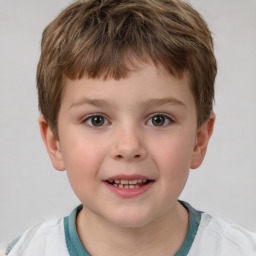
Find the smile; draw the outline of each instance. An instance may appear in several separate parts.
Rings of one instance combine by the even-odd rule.
[[[103,181],[107,188],[112,192],[118,196],[122,198],[133,198],[141,196],[151,189],[151,188],[155,183],[157,181],[146,176],[140,175],[135,174],[131,175],[120,174],[120,175],[111,176],[104,180]]]
[[[119,179],[115,180],[108,180],[107,182],[112,185],[119,188],[131,189],[138,188],[147,184],[152,181],[145,179],[136,179],[132,180]]]

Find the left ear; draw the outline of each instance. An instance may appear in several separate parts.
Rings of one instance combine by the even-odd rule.
[[[201,164],[205,156],[209,140],[213,132],[214,125],[215,119],[215,114],[213,113],[211,113],[209,119],[203,123],[199,129],[198,128],[196,139],[193,155],[190,167],[191,169],[195,169],[199,167]]]

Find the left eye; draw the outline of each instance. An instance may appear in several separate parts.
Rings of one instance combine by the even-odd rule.
[[[109,122],[104,116],[100,115],[95,115],[87,117],[84,121],[84,123],[88,124],[89,126],[98,127],[103,126],[109,124]]]
[[[173,121],[169,116],[161,114],[159,114],[152,116],[146,123],[147,125],[154,126],[165,126],[173,122]]]

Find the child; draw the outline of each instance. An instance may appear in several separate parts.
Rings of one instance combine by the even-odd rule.
[[[213,129],[215,117],[212,111],[216,65],[211,34],[206,24],[197,12],[184,2],[177,0],[128,0],[124,1],[110,0],[76,1],[64,11],[43,31],[42,50],[37,72],[37,84],[41,114],[39,121],[42,137],[53,165],[58,171],[66,170],[71,186],[82,203],[67,217],[42,223],[27,230],[24,234],[9,245],[6,251],[6,255],[39,255],[91,255],[96,256],[123,255],[167,255],[213,256],[222,255],[254,255],[256,251],[256,235],[237,226],[231,225],[208,214],[195,210],[187,203],[178,200],[187,180],[189,169],[199,167],[203,160]]]

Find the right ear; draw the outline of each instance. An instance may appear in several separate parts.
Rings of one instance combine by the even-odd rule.
[[[57,138],[51,130],[46,121],[42,115],[40,115],[39,119],[39,123],[41,135],[49,156],[55,169],[61,171],[65,170],[65,165],[63,159],[62,153],[59,141]]]

